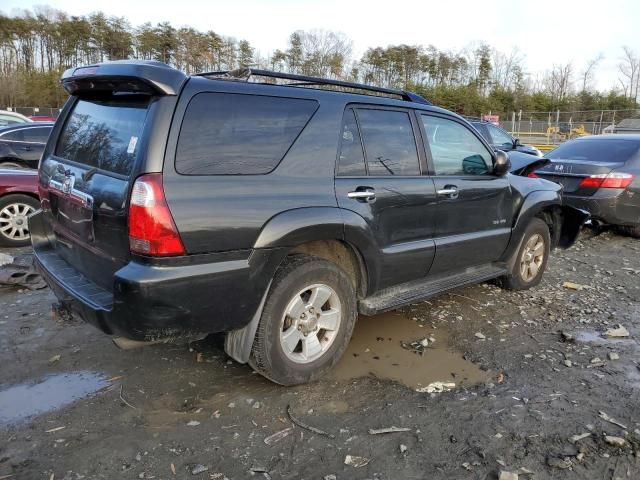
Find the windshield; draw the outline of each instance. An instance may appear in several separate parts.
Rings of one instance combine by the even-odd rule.
[[[631,140],[605,139],[599,140],[579,140],[565,143],[547,154],[546,157],[550,159],[567,160],[576,160],[588,162],[607,163],[624,163],[637,153],[640,146],[640,142]]]
[[[149,103],[149,98],[130,97],[105,100],[94,100],[82,99],[77,102],[65,125],[56,148],[56,155],[65,159],[122,175],[129,175],[132,169],[143,129]]]

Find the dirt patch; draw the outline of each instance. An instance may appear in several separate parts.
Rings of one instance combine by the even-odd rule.
[[[330,376],[338,380],[347,380],[367,376],[394,381],[414,389],[425,387],[434,382],[453,382],[458,387],[477,384],[490,380],[490,374],[471,362],[464,359],[461,353],[450,350],[448,335],[444,329],[435,330],[407,317],[402,312],[390,312],[376,316],[359,318],[347,351]],[[418,348],[412,348],[412,343]]]

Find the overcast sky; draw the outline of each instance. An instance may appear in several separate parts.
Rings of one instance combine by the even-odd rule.
[[[605,56],[597,71],[595,83],[598,88],[607,89],[618,84],[617,64],[620,60],[622,44],[640,52],[640,0],[525,0],[431,0],[368,0],[226,0],[110,0],[104,3],[81,0],[52,0],[48,2],[27,0],[0,0],[0,10],[10,14],[19,9],[45,4],[73,15],[83,15],[99,9],[110,15],[126,16],[135,26],[148,21],[155,23],[168,20],[176,27],[188,25],[201,30],[213,30],[220,34],[248,40],[262,55],[286,46],[288,35],[295,30],[325,29],[343,32],[353,41],[354,54],[359,57],[368,47],[385,46],[392,44],[432,44],[438,48],[456,50],[474,43],[485,42],[506,53],[516,47],[524,54],[527,71],[532,74],[543,72],[554,64],[572,62],[577,78],[589,59],[601,53]]]

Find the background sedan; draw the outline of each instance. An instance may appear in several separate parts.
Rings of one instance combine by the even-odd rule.
[[[0,168],[37,168],[39,160],[41,156],[52,128],[54,124],[50,122],[33,122],[31,123],[22,124],[6,127],[0,129]]]
[[[628,234],[640,239],[640,135],[601,135],[580,138],[568,141],[546,155],[551,162],[533,174],[563,185],[563,197],[567,204],[590,211],[593,221],[605,224],[615,225]]]

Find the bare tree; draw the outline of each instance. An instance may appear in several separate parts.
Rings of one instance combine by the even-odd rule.
[[[563,102],[571,92],[572,86],[573,68],[571,63],[555,65],[554,63],[551,71],[548,73],[547,80],[547,89],[556,102]]]
[[[589,88],[594,74],[599,64],[604,58],[603,54],[599,53],[597,56],[589,60],[586,65],[582,73],[582,92],[585,92]]]
[[[628,94],[629,98],[637,101],[640,83],[640,59],[637,53],[628,46],[622,46],[624,54],[618,66],[621,76],[619,79],[626,96]]]

